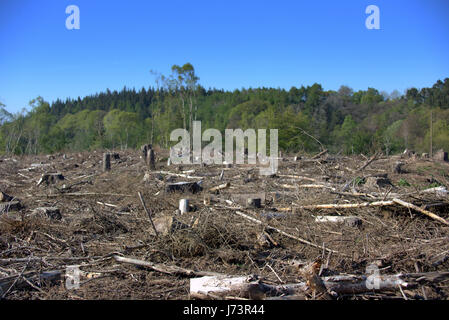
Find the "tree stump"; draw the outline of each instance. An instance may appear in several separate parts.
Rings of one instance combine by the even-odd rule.
[[[50,218],[56,220],[61,220],[62,218],[62,216],[59,209],[55,207],[38,207],[40,208],[36,208],[33,212],[33,214],[37,214],[40,213],[44,214]]]
[[[109,153],[104,153],[103,156],[103,172],[110,171],[111,167],[111,154]]]
[[[179,204],[179,209],[181,214],[183,214],[189,212],[189,200],[187,199],[180,199]]]
[[[402,162],[395,162],[392,168],[393,173],[399,174],[404,173],[404,169],[403,171],[402,166],[405,164]]]
[[[175,183],[171,183],[167,184],[165,188],[165,192],[169,193],[172,192],[190,192],[194,194],[198,192],[203,190],[199,183],[195,182],[177,182]]]
[[[433,155],[434,160],[443,161],[448,161],[448,153],[446,152],[442,149],[440,149]]]
[[[44,175],[43,173],[37,184],[38,186],[42,184],[43,183],[47,184],[45,185],[55,184],[59,181],[64,180],[64,176],[60,173],[45,173]]]
[[[155,155],[154,150],[150,149],[147,152],[147,157],[148,165],[151,171],[156,169],[155,164]]]
[[[260,208],[261,206],[261,199],[259,198],[248,198],[247,201],[247,207],[252,208]]]

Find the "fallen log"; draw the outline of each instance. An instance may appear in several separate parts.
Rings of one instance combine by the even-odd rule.
[[[302,282],[279,285],[271,285],[259,280],[257,276],[236,276],[223,275],[219,276],[208,276],[190,279],[190,298],[206,299],[212,296],[222,298],[226,296],[233,296],[244,297],[252,299],[262,299],[267,297],[286,296],[302,296],[310,291],[310,289],[306,282]],[[363,293],[391,291],[401,290],[402,288],[413,289],[420,285],[427,283],[436,283],[444,281],[449,278],[449,272],[431,272],[429,273],[401,274],[391,275],[338,275],[321,278],[327,292],[336,295],[359,294]]]
[[[357,172],[362,171],[364,169],[374,161],[378,157],[378,153],[375,153],[372,157],[365,162],[360,168],[355,171]]]
[[[215,276],[215,277],[223,275],[218,273],[213,272],[201,271],[197,271],[195,270],[182,268],[177,266],[161,264],[156,264],[151,262],[130,258],[125,257],[117,255],[114,255],[113,258],[118,262],[126,263],[143,267],[149,268],[156,271],[166,274],[175,275],[180,275],[190,277]]]
[[[313,178],[303,176],[291,175],[278,175],[278,177],[285,178],[297,179],[302,180],[307,180],[312,182],[316,182],[317,180]]]
[[[360,218],[353,216],[316,216],[315,218],[315,222],[322,223],[337,223],[344,224],[348,226],[358,226],[362,224],[362,220]]]
[[[0,296],[2,296],[11,286],[15,281],[14,288],[20,289],[25,287],[30,286],[29,282],[40,283],[54,283],[62,279],[65,271],[61,270],[54,270],[52,271],[45,271],[41,273],[33,272],[35,271],[26,272],[21,275],[15,275],[0,279]]]
[[[446,225],[449,225],[449,222],[437,215],[429,211],[423,209],[417,206],[399,199],[396,198],[392,200],[393,202],[410,209],[412,209],[421,213],[429,217]]]
[[[164,174],[169,175],[181,177],[189,179],[203,179],[203,177],[195,176],[191,176],[187,174],[181,173],[175,173],[167,171],[157,171],[156,173]]]
[[[133,197],[135,196],[123,194],[107,193],[85,192],[87,193],[66,193],[54,194],[42,195],[38,195],[36,196],[46,197],[50,197],[69,196],[110,196],[129,197]]]
[[[340,209],[355,208],[370,207],[385,206],[389,206],[394,205],[394,201],[378,201],[374,202],[368,202],[352,204],[330,204],[312,205],[300,206],[297,208],[302,209],[307,209],[311,210],[320,209]]]
[[[209,192],[216,193],[220,191],[221,190],[226,189],[230,187],[230,183],[229,182],[224,184],[223,184],[213,187],[209,189]]]
[[[312,159],[317,159],[319,158],[328,152],[328,150],[326,149],[322,151],[316,155],[311,158]]]

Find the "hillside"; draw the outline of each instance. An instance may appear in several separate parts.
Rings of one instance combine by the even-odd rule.
[[[215,128],[222,131],[226,128],[274,128],[279,129],[279,145],[281,150],[292,152],[315,152],[321,147],[310,135],[314,137],[334,153],[348,154],[371,153],[380,150],[387,154],[396,153],[407,148],[421,153],[430,151],[430,118],[433,117],[433,150],[444,149],[449,151],[449,78],[437,81],[431,88],[409,89],[403,96],[396,92],[388,94],[372,88],[356,92],[344,85],[337,91],[325,91],[320,84],[304,87],[293,87],[289,90],[268,88],[246,89],[231,91],[202,88],[191,64],[172,67],[173,73],[167,76],[159,75],[156,82],[158,87],[138,90],[125,88],[119,92],[110,90],[87,97],[63,101],[58,100],[50,104],[40,97],[30,102],[31,111],[11,115],[4,108],[0,108],[0,153],[28,154],[51,153],[59,151],[78,151],[102,148],[135,148],[147,142],[166,148],[171,144],[168,140],[171,130],[178,128],[189,129],[193,119],[202,121],[202,129]]]

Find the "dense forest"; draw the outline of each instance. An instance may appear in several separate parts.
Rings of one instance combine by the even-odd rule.
[[[194,120],[202,120],[202,129],[215,128],[223,131],[227,128],[274,128],[279,129],[279,148],[287,152],[314,152],[320,149],[320,143],[334,153],[355,154],[361,153],[368,154],[380,150],[387,154],[399,152],[406,148],[421,152],[429,152],[432,131],[432,143],[434,151],[441,148],[449,150],[449,78],[437,81],[431,88],[409,88],[403,96],[397,90],[389,94],[370,88],[356,92],[344,85],[337,91],[325,91],[317,82],[311,86],[292,87],[288,90],[271,88],[244,89],[231,91],[202,88],[192,65],[188,63],[182,66],[173,65],[171,74],[165,76],[154,72],[156,79],[154,86],[138,90],[125,88],[119,92],[109,90],[82,98],[55,101],[51,104],[39,97],[30,102],[30,109],[14,114],[9,113],[4,105],[0,103],[0,154],[31,154],[86,150],[104,148],[135,148],[145,143],[152,143],[165,148],[176,143],[169,141],[170,132],[177,128],[189,128]]]

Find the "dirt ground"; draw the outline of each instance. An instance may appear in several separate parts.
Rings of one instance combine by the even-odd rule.
[[[295,283],[303,280],[298,266],[321,258],[320,276],[342,274],[365,275],[368,266],[374,263],[382,274],[445,272],[449,271],[449,226],[428,217],[417,211],[396,205],[342,209],[304,209],[308,205],[361,203],[399,198],[436,214],[444,219],[449,219],[449,199],[447,194],[423,193],[425,189],[441,186],[449,187],[449,163],[409,155],[381,156],[359,171],[367,159],[361,155],[349,157],[325,155],[317,159],[303,155],[294,161],[293,155],[283,156],[276,176],[261,176],[255,165],[197,165],[167,166],[168,151],[156,149],[156,170],[149,170],[141,158],[139,150],[114,151],[120,157],[112,160],[111,171],[102,171],[103,151],[20,157],[6,156],[0,158],[0,191],[20,201],[21,208],[3,208],[0,214],[0,293],[4,299],[189,299],[189,278],[179,274],[165,274],[150,268],[118,262],[112,256],[117,255],[169,266],[234,275],[258,275],[271,284]],[[436,283],[426,283],[410,289],[340,295],[336,299],[449,299],[449,290],[447,280]],[[139,198],[140,191],[154,221],[173,216],[181,228],[156,235]],[[199,192],[166,192],[166,184],[181,181],[196,182],[201,180],[203,190]],[[82,273],[79,289],[67,289],[64,274],[66,266],[78,265]],[[358,225],[315,222],[316,216],[356,216],[361,220]],[[38,184],[43,173],[62,173],[64,180]],[[180,199],[190,199],[191,211],[183,214],[177,211]],[[49,271],[62,271],[61,278],[50,281],[38,276]],[[49,215],[42,211],[35,211],[39,207],[57,207],[62,217]],[[247,208],[247,198],[261,198],[261,208]],[[237,210],[262,221],[261,226],[236,214]],[[211,194],[208,189],[226,183],[231,185],[227,188]],[[403,162],[402,173],[394,173],[392,167],[398,160]],[[273,228],[307,241],[308,244],[276,232]],[[379,178],[386,184],[372,185],[370,177]],[[315,298],[306,294],[305,299]]]

